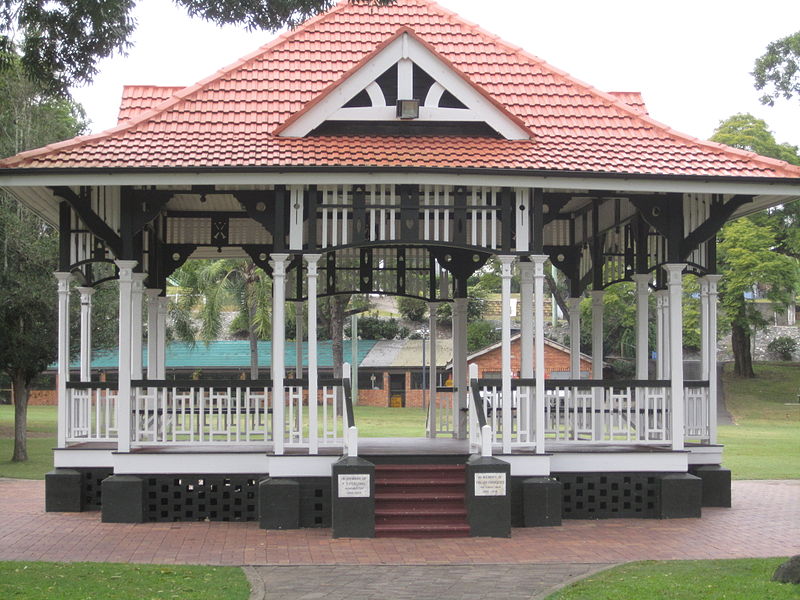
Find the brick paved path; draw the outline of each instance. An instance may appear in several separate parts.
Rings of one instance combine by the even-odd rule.
[[[800,481],[736,481],[733,485],[733,509],[704,508],[702,519],[657,520],[620,519],[593,521],[572,520],[557,528],[514,529],[511,539],[470,538],[429,540],[383,539],[331,539],[329,529],[310,529],[276,532],[260,530],[255,523],[186,522],[182,523],[103,524],[97,512],[73,513],[44,513],[44,481],[0,480],[0,560],[95,561],[238,565],[381,564],[432,565],[459,564],[613,563],[645,559],[688,559],[782,556],[800,553]]]

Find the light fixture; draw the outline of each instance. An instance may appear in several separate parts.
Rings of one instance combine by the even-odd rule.
[[[419,119],[420,101],[415,99],[399,99],[396,104],[397,110],[397,117],[403,120]]]

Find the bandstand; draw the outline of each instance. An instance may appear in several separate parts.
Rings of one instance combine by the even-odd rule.
[[[556,525],[564,518],[700,516],[701,506],[730,506],[730,473],[722,468],[716,429],[717,285],[715,235],[727,220],[800,198],[800,167],[679,134],[649,117],[639,94],[600,92],[426,0],[401,0],[386,8],[344,2],[195,85],[183,88],[126,87],[118,127],[1,160],[0,185],[60,230],[58,442],[47,484],[47,510],[101,509],[104,521],[253,520],[268,528],[331,526],[335,536],[412,535],[510,535],[510,526]],[[453,388],[431,387],[427,439],[359,439],[348,379],[319,378],[315,345],[294,363],[283,352],[286,302],[305,307],[305,335],[317,340],[317,298],[353,293],[408,296],[453,304]],[[272,362],[268,377],[258,380],[174,381],[165,379],[166,280],[185,260],[247,256],[273,278]],[[502,378],[487,381],[472,376],[466,357],[467,279],[495,256],[502,267]],[[636,283],[636,376],[625,381],[603,379],[603,298],[606,287],[624,281]],[[569,314],[573,380],[544,379],[544,266],[549,260],[570,282]],[[119,282],[119,378],[113,386],[91,377],[91,294],[110,268]],[[699,278],[702,340],[700,380],[683,377],[681,288],[686,274]],[[516,269],[521,279],[521,373],[511,373],[511,278]],[[77,382],[69,378],[69,303],[81,302],[81,372]],[[592,345],[581,349],[579,301],[591,296]],[[592,356],[592,378],[580,379],[581,350]],[[656,349],[656,370],[647,369],[651,346]],[[649,321],[656,320],[656,338],[648,339]]]

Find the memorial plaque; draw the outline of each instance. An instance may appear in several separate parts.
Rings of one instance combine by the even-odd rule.
[[[338,498],[370,498],[370,474],[338,474]]]
[[[506,473],[498,472],[478,472],[474,474],[474,488],[475,496],[506,496]]]

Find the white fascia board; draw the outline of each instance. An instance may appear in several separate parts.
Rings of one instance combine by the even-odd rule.
[[[688,462],[689,452],[642,452],[631,448],[631,452],[589,452],[585,451],[572,453],[568,451],[561,451],[553,452],[550,463],[551,472],[686,472],[688,468]]]
[[[282,455],[282,456],[269,456],[269,473],[270,477],[330,477],[332,474],[332,465],[342,457],[336,455],[326,456],[314,455],[316,456],[292,456]]]
[[[114,474],[268,474],[268,458],[265,452],[215,452],[211,450],[206,452],[168,453],[113,453]]]
[[[284,137],[303,137],[327,120],[346,103],[352,98],[366,88],[382,74],[402,58],[403,41],[402,36],[397,38],[349,77],[344,80],[326,96],[282,131],[280,135]]]
[[[574,174],[559,176],[495,173],[447,173],[403,171],[306,171],[264,172],[206,171],[199,167],[195,172],[179,172],[167,170],[152,172],[66,173],[40,173],[0,175],[0,186],[13,193],[18,193],[12,188],[56,186],[180,186],[203,185],[231,186],[242,185],[319,185],[393,184],[446,185],[541,188],[556,190],[594,190],[642,193],[704,193],[758,195],[779,197],[778,203],[800,199],[800,178],[796,182],[716,181],[712,178],[684,179],[667,179],[597,176]]]
[[[53,451],[54,468],[111,468],[113,465],[113,459],[112,454],[116,451],[109,449],[91,449],[83,448],[77,449],[63,448],[58,448]]]
[[[701,445],[699,446],[687,446],[686,449],[690,452],[688,461],[690,465],[721,465],[723,454],[723,445]]]
[[[509,455],[497,454],[495,457],[511,464],[510,472],[511,476],[541,477],[550,475],[551,469],[551,455],[544,454],[534,455]]]

